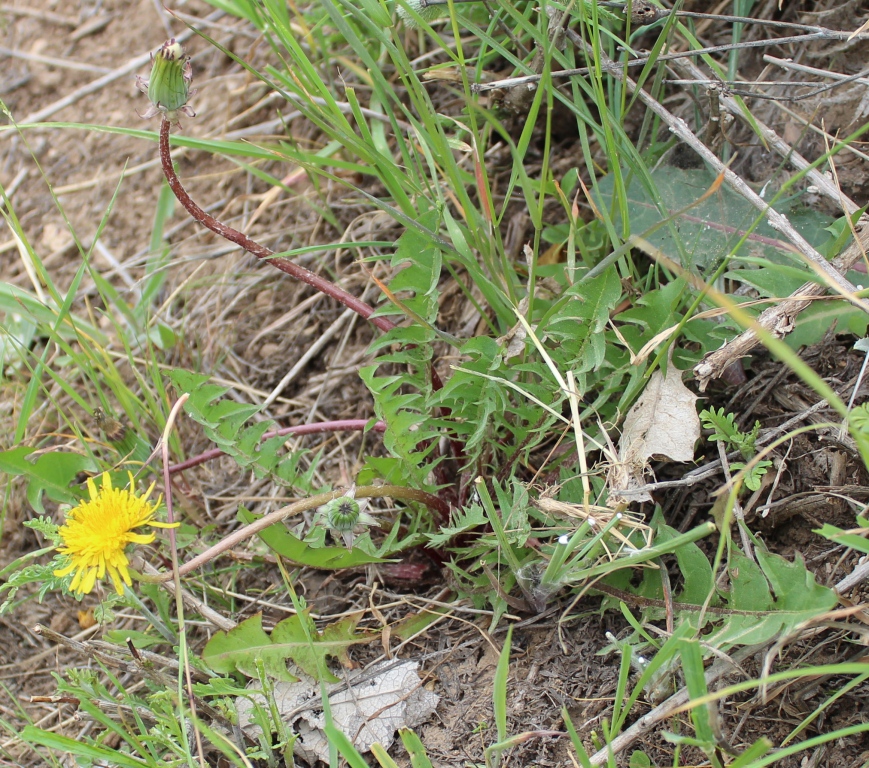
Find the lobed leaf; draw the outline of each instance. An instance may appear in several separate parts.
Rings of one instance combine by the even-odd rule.
[[[257,477],[270,476],[281,484],[297,488],[303,492],[311,491],[311,473],[301,474],[298,469],[304,451],[282,453],[287,438],[278,436],[263,440],[263,434],[277,427],[272,420],[264,420],[245,427],[246,422],[260,411],[261,407],[220,399],[230,388],[209,383],[211,377],[180,369],[169,372],[169,378],[179,390],[190,395],[184,407],[188,415],[201,425],[206,436],[214,442],[215,446],[234,459],[241,468],[252,470]]]
[[[99,469],[91,458],[77,454],[57,451],[41,454],[34,463],[27,458],[38,450],[27,446],[20,446],[0,453],[0,471],[13,476],[23,476],[27,478],[27,498],[34,510],[41,514],[45,514],[42,498],[44,494],[54,501],[75,505],[82,498],[70,486],[81,472],[95,473]]]
[[[298,678],[289,672],[286,662],[291,659],[304,673],[321,680],[321,670],[325,670],[325,681],[339,683],[339,679],[326,670],[325,661],[332,656],[343,662],[350,662],[346,652],[351,645],[370,642],[376,634],[355,631],[357,619],[349,618],[327,626],[320,634],[307,612],[288,617],[275,626],[270,635],[262,628],[262,613],[251,617],[231,630],[217,632],[203,649],[202,658],[211,669],[220,674],[231,674],[237,671],[253,679],[257,678],[257,663],[261,663],[269,677],[294,683]]]

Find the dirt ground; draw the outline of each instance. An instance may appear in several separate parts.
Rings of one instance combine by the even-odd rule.
[[[162,179],[155,140],[89,130],[42,127],[0,134],[0,181],[33,245],[59,285],[68,285],[80,263],[71,230],[87,248],[111,206],[94,258],[104,276],[122,291],[132,290],[142,273]],[[18,123],[56,121],[157,130],[136,115],[147,107],[132,78],[148,64],[124,66],[184,29],[154,1],[86,0],[71,5],[50,0],[11,0],[0,7],[0,98]],[[309,319],[301,332],[291,312],[312,294],[207,233],[176,208],[169,223],[172,248],[170,287],[184,298],[166,305],[163,319],[184,338],[164,362],[214,372],[260,403],[286,374],[286,360],[297,360],[342,313],[333,302],[314,298],[302,310]],[[600,597],[588,596],[559,624],[567,603],[538,617],[522,616],[514,634],[508,694],[509,732],[564,731],[561,709],[565,706],[581,736],[599,732],[615,695],[619,658],[598,652],[627,627],[617,612],[599,612]],[[852,449],[831,430],[824,440],[797,438],[780,453],[787,460],[768,515],[749,514],[749,522],[772,550],[789,558],[800,552],[820,583],[833,586],[854,568],[857,558],[811,532],[825,522],[850,529],[855,509],[841,498],[869,500],[869,479]],[[490,636],[486,612],[458,612],[402,651],[420,662],[428,683],[442,697],[435,716],[417,729],[435,766],[479,764],[493,736],[492,682],[504,628]],[[394,240],[400,232],[387,220],[327,186],[316,191],[295,181],[296,197],[275,199],[269,186],[231,162],[176,149],[179,174],[192,194],[223,218],[278,251],[320,242],[333,235],[317,211],[316,194],[329,198],[349,238]],[[53,674],[90,663],[32,633],[37,622],[79,639],[97,638],[100,628],[81,628],[78,603],[53,596],[0,618],[1,754],[16,765],[41,765],[39,757],[23,748],[13,735],[29,720],[74,737],[83,727],[69,707],[30,699],[55,692]],[[372,416],[368,395],[356,377],[371,337],[368,327],[352,321],[341,330],[341,345],[330,346],[275,398],[270,414],[282,423]],[[183,136],[264,138],[273,130],[274,105],[263,88],[228,58],[198,42],[190,45],[196,74],[196,120],[185,121]],[[720,710],[722,739],[741,749],[761,736],[781,739],[843,683],[837,678],[781,688],[768,702],[752,696],[727,700]],[[750,378],[742,385],[715,384],[706,403],[737,411],[743,424],[779,425],[813,405],[818,398],[782,367],[758,353],[748,363]],[[423,582],[411,590],[389,585],[374,594],[365,574],[309,575],[308,598],[318,615],[336,615],[382,601],[387,621],[431,600],[452,599],[442,583]],[[231,523],[240,496],[266,499],[274,490],[265,484],[251,487],[227,459],[185,473],[195,514],[207,514],[209,524]],[[860,658],[864,652],[851,629],[833,622],[821,632],[785,646],[772,669]],[[802,356],[836,390],[849,396],[864,360],[849,337],[832,335]],[[720,476],[659,498],[669,524],[684,531],[708,514]],[[40,544],[20,522],[33,515],[16,484],[10,484],[0,551],[3,566]],[[811,10],[813,23],[854,31],[866,18],[867,4],[792,2],[785,0],[787,19],[798,20]],[[783,760],[778,765],[857,767],[869,760],[869,742],[854,737]],[[567,740],[539,735],[506,753],[506,766],[572,766]],[[869,686],[865,682],[828,707],[806,732],[819,734],[869,717]],[[267,48],[244,23],[222,15],[208,29],[223,45],[260,65]],[[771,103],[757,114],[812,159],[824,151],[824,140]],[[867,118],[861,90],[826,104],[822,117],[828,132],[846,134]],[[813,66],[851,73],[868,65],[869,49],[819,44],[810,50]],[[329,439],[325,467],[339,482],[374,438]],[[866,156],[844,154],[838,172],[842,189],[860,205],[869,203]],[[661,738],[661,730],[690,732],[688,714],[680,714],[635,742],[658,765],[672,764],[672,744]],[[25,288],[33,285],[8,229],[0,227],[0,276]],[[759,149],[745,148],[734,167],[758,182],[775,163]],[[181,428],[188,456],[210,447],[193,426]],[[215,11],[199,0],[181,0],[173,9],[202,19]],[[266,564],[260,583],[235,586],[239,592],[281,582],[276,570]],[[3,420],[14,418],[18,390],[4,388]],[[314,130],[297,120],[291,125],[296,141],[317,140]],[[57,428],[56,414],[41,410],[40,435]],[[683,467],[661,466],[657,479],[680,478]],[[749,675],[760,672],[762,653],[742,662]],[[846,596],[854,603],[866,602],[869,590],[864,584]],[[361,278],[344,286],[360,294],[372,288]],[[746,63],[746,77],[758,77],[764,62]],[[381,649],[363,649],[354,655],[361,665]],[[348,255],[328,265],[337,273],[351,263]],[[817,103],[798,108],[819,123]],[[835,413],[821,408],[809,418],[832,420]],[[777,3],[767,2],[755,15],[772,14]],[[266,610],[266,621],[282,619],[281,610]],[[869,395],[869,382],[862,383],[856,402]],[[705,759],[684,751],[683,764]],[[653,707],[640,703],[632,721]],[[562,163],[575,146],[565,139]],[[262,167],[282,177],[280,165]],[[117,627],[136,625],[119,616]],[[253,604],[235,620],[257,611]]]

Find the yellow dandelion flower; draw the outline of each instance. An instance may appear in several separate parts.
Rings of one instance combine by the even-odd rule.
[[[53,572],[55,576],[62,577],[75,572],[70,587],[71,591],[80,595],[90,593],[98,579],[103,579],[108,572],[118,594],[123,594],[123,584],[130,586],[129,562],[125,550],[128,544],[148,544],[155,540],[155,533],[136,533],[134,529],[144,525],[159,527],[174,527],[174,525],[154,521],[153,517],[160,503],[160,498],[154,503],[149,503],[148,498],[155,487],[153,483],[143,496],[136,496],[132,474],[130,474],[130,490],[113,488],[109,474],[104,472],[99,490],[92,478],[88,479],[89,501],[84,501],[68,512],[65,524],[58,529],[63,542],[58,551],[69,558],[69,564]]]

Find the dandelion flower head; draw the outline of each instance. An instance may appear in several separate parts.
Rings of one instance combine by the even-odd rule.
[[[125,552],[128,544],[148,544],[154,541],[155,533],[136,533],[135,529],[147,525],[158,527],[175,527],[169,524],[153,521],[160,502],[149,503],[148,498],[155,487],[153,483],[143,496],[136,495],[132,474],[129,490],[113,488],[110,475],[104,472],[99,490],[91,477],[87,482],[90,498],[69,511],[64,525],[58,529],[63,543],[57,550],[69,558],[69,564],[53,572],[55,576],[62,577],[75,572],[69,590],[80,595],[90,593],[98,579],[103,579],[108,572],[118,595],[123,594],[123,585],[132,585],[129,571],[129,561]]]

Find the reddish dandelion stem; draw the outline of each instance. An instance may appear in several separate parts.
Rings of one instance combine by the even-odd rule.
[[[170,148],[170,121],[164,117],[161,122],[159,137],[159,149],[162,167],[166,179],[173,193],[191,217],[215,233],[269,264],[340,302],[384,332],[394,329],[396,325],[385,317],[373,317],[374,309],[368,304],[326,279],[286,258],[276,256],[274,252],[241,232],[221,222],[202,209],[189,195],[184,188],[173,167]],[[213,450],[201,461],[192,460],[169,468],[171,473],[195,465],[188,462],[200,463],[221,454]],[[432,388],[437,391],[444,385],[433,364],[429,364]],[[451,440],[452,451],[457,458],[462,455],[461,447],[455,440]],[[446,484],[449,480],[443,476],[445,470],[436,468],[436,474],[440,475],[439,482]],[[450,412],[445,408],[440,408],[441,415],[448,417]]]
[[[341,420],[299,425],[279,429],[264,433],[261,439],[265,440],[275,436],[319,434],[325,432],[348,431],[362,431],[371,420],[356,419],[354,420]],[[212,449],[177,464],[169,466],[168,473],[174,474],[199,465],[225,454],[221,449]],[[371,427],[372,431],[381,432],[386,431],[386,424],[379,420]]]
[[[185,190],[173,168],[169,144],[170,122],[163,118],[160,129],[159,146],[163,171],[169,185],[178,200],[193,218],[220,236],[238,245],[249,253],[340,302],[386,333],[396,325],[384,317],[372,317],[374,310],[371,306],[328,280],[286,258],[275,256],[274,252],[250,238],[243,233],[217,220],[196,204]]]

